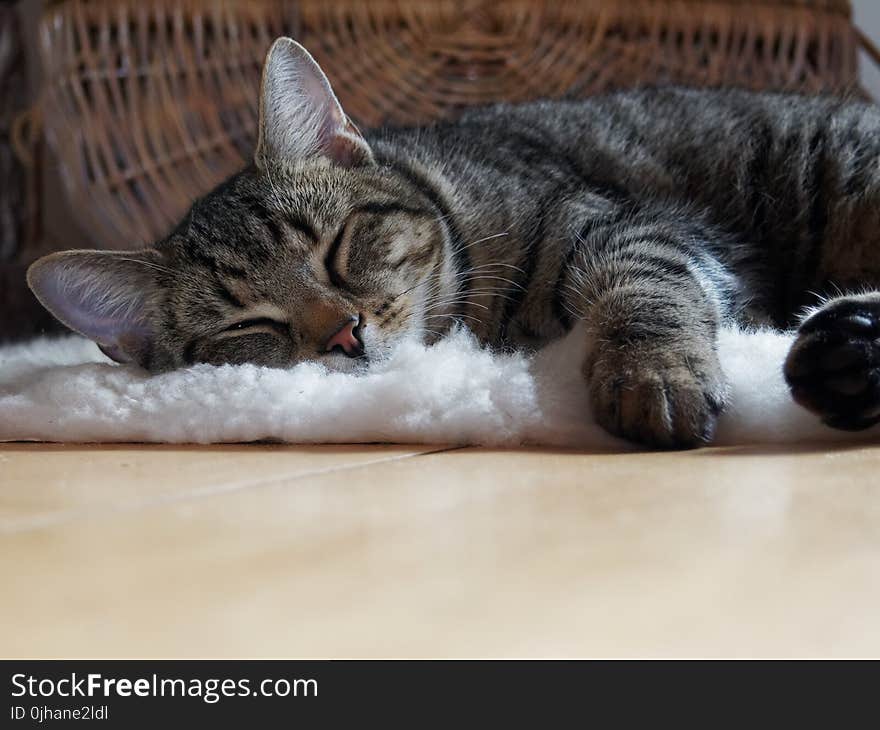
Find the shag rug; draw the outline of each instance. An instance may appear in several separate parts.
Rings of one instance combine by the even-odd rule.
[[[364,375],[333,373],[309,362],[284,371],[251,366],[198,366],[153,377],[133,367],[111,364],[91,342],[75,336],[44,338],[0,348],[0,440],[194,443],[269,441],[299,443],[388,442],[507,446],[527,444],[610,449],[629,448],[594,425],[580,371],[586,339],[578,330],[534,356],[492,353],[480,348],[468,334],[462,331],[432,347],[408,342]],[[856,434],[830,430],[791,400],[780,370],[793,336],[775,332],[726,330],[720,337],[720,357],[730,383],[729,407],[720,419],[716,443],[830,441],[880,441],[880,426]]]

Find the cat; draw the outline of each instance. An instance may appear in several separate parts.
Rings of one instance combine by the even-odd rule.
[[[581,101],[546,101],[472,109],[456,120],[419,128],[375,129],[363,135],[347,117],[320,67],[301,45],[282,37],[270,48],[263,71],[257,143],[253,163],[197,202],[172,233],[151,248],[127,252],[75,251],[52,254],[29,268],[28,283],[45,307],[70,328],[95,340],[109,357],[157,372],[198,363],[253,363],[280,368],[311,359],[337,369],[356,369],[386,355],[403,337],[416,336],[431,344],[461,324],[489,347],[537,349],[581,323],[591,345],[582,369],[597,421],[613,434],[656,448],[685,448],[710,443],[727,391],[715,346],[719,326],[730,324],[799,327],[784,370],[794,398],[835,428],[861,429],[880,421],[880,157],[880,110],[856,99],[670,87],[617,92]],[[797,315],[812,302],[808,317]]]

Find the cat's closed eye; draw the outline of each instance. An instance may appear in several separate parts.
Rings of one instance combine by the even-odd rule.
[[[258,328],[269,328],[281,334],[288,334],[288,327],[286,323],[267,317],[261,317],[239,321],[222,330],[225,332],[233,332],[231,333],[243,332]]]

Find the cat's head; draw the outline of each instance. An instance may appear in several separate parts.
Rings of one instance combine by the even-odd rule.
[[[125,252],[71,251],[50,255],[36,262],[28,272],[28,282],[39,300],[65,325],[94,340],[112,358],[160,371],[193,363],[253,363],[282,367],[314,359],[344,370],[384,353],[404,335],[422,331],[427,300],[449,274],[444,253],[449,241],[441,215],[419,189],[377,162],[369,145],[344,113],[325,75],[305,49],[288,38],[276,40],[266,59],[261,86],[259,137],[253,164],[198,201],[171,234],[151,248]]]

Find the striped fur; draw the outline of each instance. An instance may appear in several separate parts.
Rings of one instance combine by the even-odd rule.
[[[880,279],[880,252],[875,243],[880,219],[880,111],[856,100],[667,88],[624,92],[578,102],[543,102],[472,110],[457,121],[419,129],[378,129],[362,137],[346,125],[344,141],[356,139],[358,156],[317,151],[305,159],[278,154],[261,159],[199,201],[170,237],[141,254],[109,255],[92,276],[111,279],[122,291],[131,268],[146,265],[152,280],[143,319],[152,338],[133,358],[155,372],[192,363],[255,362],[277,367],[311,359],[339,368],[357,367],[358,361],[321,349],[328,336],[353,314],[362,317],[365,360],[383,355],[401,337],[414,334],[432,342],[461,322],[492,348],[538,348],[584,321],[592,346],[583,370],[599,422],[616,434],[657,447],[691,446],[709,442],[725,397],[725,384],[716,353],[716,331],[725,322],[793,325],[800,310],[832,287],[873,289]],[[66,253],[32,276],[37,294],[52,268],[70,265]],[[828,417],[828,398],[817,411]]]

